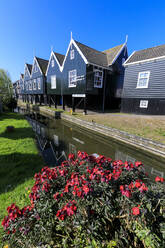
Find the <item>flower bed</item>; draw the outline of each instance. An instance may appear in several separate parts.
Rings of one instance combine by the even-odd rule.
[[[116,247],[163,247],[165,239],[163,235],[165,219],[164,209],[165,198],[164,179],[156,176],[155,183],[152,183],[146,174],[143,166],[141,162],[132,163],[112,160],[103,156],[94,157],[89,155],[84,152],[78,152],[77,157],[72,154],[69,155],[68,160],[62,163],[60,167],[52,168],[44,167],[40,173],[35,174],[35,183],[29,196],[31,201],[31,205],[20,209],[14,204],[7,208],[8,214],[2,222],[5,232],[4,240],[9,244],[9,247],[55,247]]]

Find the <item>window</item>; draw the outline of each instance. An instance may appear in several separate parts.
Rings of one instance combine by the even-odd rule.
[[[94,69],[94,87],[97,88],[102,88],[103,84],[103,70],[99,69]]]
[[[55,59],[52,59],[51,62],[51,66],[54,67],[54,63],[55,65],[54,60]]]
[[[38,71],[38,68],[36,63],[35,62],[33,71],[36,72]]]
[[[36,90],[36,79],[34,79],[33,82],[33,90]]]
[[[26,89],[28,92],[28,82],[26,82]]]
[[[149,77],[150,75],[150,71],[145,71],[147,72],[139,72],[137,86],[136,88],[148,88]]]
[[[41,87],[41,78],[39,78],[37,79],[38,83],[38,88],[40,91]]]
[[[29,90],[32,90],[32,82],[33,81],[29,80]]]
[[[125,58],[122,58],[122,66],[125,61]]]
[[[76,69],[68,72],[69,80],[68,78],[69,83],[69,87],[76,87],[77,81],[77,70]]]
[[[54,76],[51,76],[51,89],[56,89],[56,75],[52,75]]]
[[[148,106],[148,100],[140,100],[140,108],[147,108]]]
[[[74,59],[74,52],[73,48],[70,52],[70,58],[71,60]]]

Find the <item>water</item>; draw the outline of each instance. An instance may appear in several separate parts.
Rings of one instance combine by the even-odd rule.
[[[156,176],[161,176],[162,178],[165,174],[165,159],[151,154],[147,152],[122,143],[113,139],[95,133],[87,130],[69,122],[62,120],[57,120],[48,118],[37,114],[38,115],[31,115],[29,119],[34,131],[36,132],[40,148],[46,161],[51,165],[55,164],[59,164],[62,160],[66,160],[69,153],[77,153],[78,150],[85,151],[89,154],[97,153],[103,155],[110,157],[114,160],[120,159],[124,161],[132,161],[130,162],[141,161],[145,166],[146,170],[149,174],[152,179]]]

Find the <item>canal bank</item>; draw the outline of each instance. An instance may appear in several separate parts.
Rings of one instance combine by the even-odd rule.
[[[61,119],[68,121],[76,125],[106,136],[106,137],[110,137],[119,141],[123,143],[134,147],[147,152],[164,158],[165,156],[165,144],[154,141],[150,139],[145,138],[135,135],[113,128],[103,125],[97,123],[93,121],[92,122],[86,121],[76,117],[75,116],[65,112],[63,113],[61,110],[57,111],[53,109],[51,109],[45,106],[41,106],[26,104],[20,101],[19,100],[18,105],[18,106],[23,108],[27,111],[33,112],[39,114],[44,115],[51,118],[55,118],[55,116],[61,116]]]

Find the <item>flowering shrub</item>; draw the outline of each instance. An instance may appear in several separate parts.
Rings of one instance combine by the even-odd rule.
[[[7,208],[8,214],[2,222],[5,232],[4,241],[8,241],[9,247],[55,247],[110,247],[149,247],[151,248],[164,247],[165,215],[164,211],[165,201],[165,196],[164,179],[159,177],[155,179],[156,182],[152,183],[145,173],[144,168],[141,162],[129,163],[131,162],[114,161],[103,156],[93,157],[84,152],[78,152],[77,157],[72,154],[69,155],[68,160],[63,162],[59,167],[53,168],[44,167],[40,173],[34,174],[35,183],[31,190],[30,196],[31,205],[20,209],[14,204]]]

